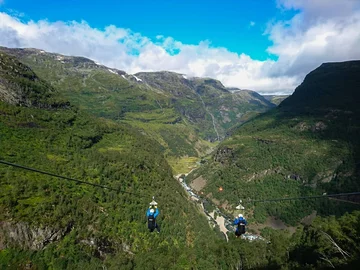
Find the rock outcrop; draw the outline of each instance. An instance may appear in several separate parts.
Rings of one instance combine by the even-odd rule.
[[[32,226],[24,222],[0,222],[0,249],[3,249],[16,246],[20,246],[24,249],[37,250],[43,249],[47,245],[53,242],[57,241],[61,239],[72,230],[72,224],[70,223],[64,228],[58,229],[47,227],[37,226]]]

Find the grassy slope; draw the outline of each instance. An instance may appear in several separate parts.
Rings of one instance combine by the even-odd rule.
[[[46,82],[42,80],[27,66],[19,62],[17,59],[6,54],[0,53],[0,99],[11,104],[24,106],[45,107],[57,106],[55,99],[54,100],[55,89],[49,86]]]
[[[54,54],[41,53],[37,50],[11,50],[3,49],[15,55],[34,69],[39,76],[50,82],[63,96],[81,109],[97,116],[128,123],[138,128],[145,130],[146,134],[159,142],[163,146],[166,156],[172,157],[191,156],[196,157],[200,154],[209,151],[209,144],[199,137],[193,126],[184,120],[171,102],[169,95],[150,90],[146,87],[142,87],[119,75],[111,72],[105,67],[97,65],[88,59],[69,57],[64,57]]]
[[[265,98],[272,103],[278,105],[290,95],[263,95],[264,99]]]
[[[180,74],[169,72],[142,72],[135,75],[140,78],[149,85],[155,88],[162,89],[166,93],[171,93],[176,108],[183,115],[202,137],[211,140],[217,140],[217,135],[214,129],[214,124],[211,115],[213,115],[216,128],[221,138],[225,136],[227,130],[235,125],[247,121],[255,113],[263,112],[275,106],[260,95],[252,91],[240,91],[234,94],[230,93],[219,81],[209,78],[185,78]]]
[[[198,78],[190,80],[186,80],[180,75],[173,73],[141,73],[136,75],[145,80],[149,84],[137,83],[131,75],[122,76],[124,72],[116,70],[109,71],[106,67],[98,65],[89,59],[78,57],[69,57],[28,49],[9,49],[3,48],[1,49],[15,55],[25,63],[33,68],[39,76],[52,84],[64,97],[76,105],[92,114],[127,123],[142,130],[162,145],[167,159],[173,164],[180,164],[173,167],[175,173],[184,172],[179,170],[188,163],[188,156],[192,160],[211,151],[216,144],[206,142],[215,140],[216,136],[210,112],[215,118],[215,124],[221,137],[225,136],[226,130],[253,117],[255,113],[267,110],[271,104],[260,102],[249,103],[249,99],[244,99],[239,95],[231,95],[218,81]],[[203,97],[205,108],[199,96]],[[195,162],[190,166],[196,166]]]

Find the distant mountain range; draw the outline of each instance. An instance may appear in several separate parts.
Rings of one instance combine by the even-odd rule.
[[[263,97],[267,100],[276,105],[278,105],[285,99],[290,95],[267,95],[263,94],[262,97]],[[226,89],[233,93],[239,92],[241,91],[245,91],[254,92],[251,90],[249,90],[232,87],[227,87]]]
[[[284,100],[288,97],[290,96],[288,95],[263,95],[263,97],[264,97],[272,103],[278,105]]]
[[[255,92],[247,90],[231,92],[218,81],[210,78],[188,78],[184,75],[171,72],[142,72],[132,75],[128,74],[123,71],[107,67],[86,58],[60,55],[36,49],[13,49],[1,47],[0,51],[14,56],[33,70],[40,79],[49,83],[56,91],[58,96],[94,115],[124,122],[141,129],[149,136],[158,141],[164,148],[164,152],[169,159],[187,156],[192,157],[198,157],[210,151],[213,147],[212,142],[221,141],[226,135],[228,130],[245,122],[255,116],[277,106]]]

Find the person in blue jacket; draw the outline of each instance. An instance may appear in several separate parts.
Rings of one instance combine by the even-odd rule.
[[[237,226],[235,233],[236,237],[238,237],[245,233],[245,226],[247,225],[247,221],[245,219],[242,214],[239,214],[237,218],[234,221],[234,225],[238,225]]]
[[[156,228],[158,233],[160,232],[160,229],[157,223],[156,224],[156,219],[160,212],[156,206],[155,210],[153,207],[151,207],[147,210],[146,214],[148,221],[148,228],[150,232],[153,232]]]

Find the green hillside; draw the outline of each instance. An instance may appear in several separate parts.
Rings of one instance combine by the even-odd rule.
[[[257,199],[288,197],[294,197],[327,193],[360,191],[359,172],[359,161],[360,113],[358,108],[360,83],[359,78],[360,70],[359,61],[325,64],[309,74],[293,95],[281,103],[279,107],[248,122],[232,133],[232,136],[220,144],[207,163],[188,177],[188,181],[196,183],[200,179],[206,183],[202,191],[218,205],[226,208],[229,213],[233,213],[240,199],[244,200],[247,208],[246,215],[255,221],[264,222],[267,216],[274,216],[294,225],[315,210],[320,214],[340,214],[357,206],[337,203],[333,200],[303,201],[266,204],[254,206],[246,203],[246,198]],[[219,191],[219,186],[223,187],[223,191]]]
[[[321,269],[335,266],[342,269],[355,267],[359,263],[360,211],[347,214],[338,219],[332,217],[316,218],[312,225],[298,227],[295,233],[265,229],[261,232],[265,239],[251,242],[229,235],[229,242],[223,241],[217,227],[211,228],[195,203],[190,202],[182,187],[174,180],[171,169],[163,155],[163,146],[130,125],[106,118],[95,116],[69,102],[47,82],[40,79],[30,68],[5,54],[0,54],[0,80],[1,84],[0,109],[0,159],[81,180],[110,187],[121,191],[106,190],[0,164],[0,269],[7,269]],[[158,202],[161,213],[158,219],[161,229],[160,233],[149,233],[146,227],[145,211],[153,194]],[[246,125],[243,132],[255,132],[252,124],[261,120],[264,128],[256,141],[260,146],[273,144],[259,137],[266,134],[270,116],[275,116],[274,112]],[[224,151],[218,150],[213,158],[232,174],[231,159],[237,152],[228,149]],[[346,253],[342,255],[329,239],[334,240]],[[340,158],[349,156],[346,149],[338,153]],[[243,136],[240,130],[232,142]],[[250,159],[244,159],[244,164],[250,168]],[[249,151],[247,147],[239,149],[239,153]],[[259,194],[265,194],[264,189],[259,189]],[[268,162],[267,157],[259,166]],[[236,166],[242,166],[238,158]],[[229,194],[226,187],[223,194]]]
[[[31,69],[14,58],[6,54],[0,53],[0,99],[14,105],[40,107],[51,107],[62,106],[54,99],[55,89],[47,84],[47,83],[38,77]]]
[[[357,114],[359,111],[358,101],[360,100],[360,90],[359,92],[360,79],[359,75],[360,69],[360,61],[347,61],[349,62],[337,63],[327,63],[323,64],[318,68],[308,74],[303,82],[288,99],[287,99],[280,105],[285,109],[295,109],[300,112],[304,113],[308,112],[324,114],[332,112],[334,110],[341,110],[350,113]]]
[[[41,79],[46,81],[66,99],[84,111],[97,116],[128,124],[139,129],[162,145],[166,157],[176,173],[191,170],[186,164],[191,160],[196,160],[201,156],[211,151],[218,141],[224,137],[228,129],[272,107],[272,103],[257,102],[258,97],[244,100],[237,95],[233,95],[224,88],[220,82],[209,79],[185,79],[182,75],[168,72],[142,73],[134,75],[129,75],[122,71],[103,66],[83,57],[75,57],[49,53],[34,49],[11,49],[2,47],[0,50],[15,56],[24,63],[32,68]],[[190,167],[194,166],[194,161]]]
[[[233,93],[223,86],[221,82],[210,78],[188,78],[183,75],[171,72],[142,72],[135,75],[152,88],[161,89],[166,93],[171,94],[176,109],[190,122],[203,138],[210,140],[220,140],[224,138],[226,131],[232,127],[248,120],[255,115],[276,106],[255,92],[246,90]]]
[[[264,99],[265,98],[272,103],[278,105],[284,100],[288,97],[290,96],[288,95],[263,95]]]
[[[163,157],[160,145],[129,126],[103,118],[94,118],[69,104],[65,107],[49,108],[26,107],[10,104],[2,97],[0,103],[0,146],[1,152],[0,159],[30,167],[122,190],[126,193],[102,189],[76,183],[3,165],[0,166],[0,269],[98,269],[102,267],[108,267],[112,269],[169,269],[169,265],[178,266],[182,269],[192,266],[203,267],[207,265],[215,265],[225,260],[207,256],[205,247],[213,247],[218,239],[196,207],[189,202],[182,187],[173,179],[171,169]],[[33,80],[34,76],[28,76],[30,68],[18,69],[24,65],[10,57],[0,54],[1,63],[7,61],[7,75],[16,79],[12,85],[7,78],[8,85],[2,89],[10,94],[16,92],[24,93],[23,100],[30,100],[35,104],[40,104],[34,95],[40,89],[53,92],[52,87],[42,80]],[[154,194],[160,206],[161,214],[158,221],[161,227],[161,234],[149,234],[146,227],[145,211]],[[5,71],[1,65],[1,74]],[[153,257],[162,258],[155,261]]]

